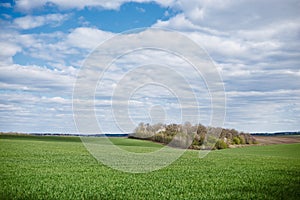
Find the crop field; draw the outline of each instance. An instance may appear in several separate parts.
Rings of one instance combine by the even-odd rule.
[[[126,173],[112,169],[98,162],[85,148],[79,137],[29,136],[0,135],[0,199],[299,199],[300,195],[300,143],[294,144],[285,144],[265,146],[254,146],[242,148],[228,149],[212,151],[205,157],[200,159],[196,150],[187,150],[182,157],[167,167],[150,173],[138,174]],[[111,138],[113,142],[126,150],[139,151],[138,149],[147,149],[153,151],[162,148],[160,144],[124,138]]]

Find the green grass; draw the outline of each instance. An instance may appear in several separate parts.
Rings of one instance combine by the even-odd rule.
[[[299,199],[300,193],[300,144],[260,146],[213,151],[202,159],[198,159],[198,151],[187,150],[184,155],[169,166],[160,170],[144,174],[134,174],[117,171],[103,165],[90,155],[81,142],[80,138],[74,137],[64,137],[12,136],[0,135],[0,199]],[[112,142],[127,150],[135,151],[140,148],[153,151],[159,149],[161,145],[149,142],[122,138],[113,138]]]

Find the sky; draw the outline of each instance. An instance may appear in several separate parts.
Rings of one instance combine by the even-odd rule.
[[[159,0],[155,1],[143,0],[80,0],[76,1],[62,0],[20,0],[10,1],[2,0],[0,4],[0,131],[29,132],[78,133],[78,125],[86,127],[87,132],[95,130],[88,128],[93,116],[86,116],[84,109],[90,105],[94,105],[93,110],[102,132],[109,133],[129,132],[140,122],[182,123],[182,114],[187,110],[190,122],[211,125],[212,113],[217,114],[213,109],[212,91],[208,89],[209,81],[181,57],[168,52],[155,49],[141,49],[118,57],[105,72],[103,77],[99,80],[99,73],[104,70],[104,66],[95,66],[100,60],[93,60],[99,53],[117,51],[121,44],[130,49],[151,41],[153,45],[165,44],[171,39],[149,30],[156,29],[170,30],[186,38],[181,40],[175,38],[172,45],[183,48],[185,52],[205,58],[209,57],[214,66],[207,65],[206,72],[214,68],[222,81],[223,92],[226,98],[224,119],[218,119],[223,127],[249,132],[300,131],[300,2],[296,0],[240,0]],[[88,90],[94,84],[93,99],[80,99],[81,105],[74,103],[74,97],[80,97],[80,92],[74,95],[74,91]],[[196,52],[184,41],[192,41],[203,49]],[[188,100],[190,94],[195,95],[197,106]],[[195,110],[200,113],[197,119],[193,118]],[[94,67],[91,71],[85,71],[89,64]],[[122,128],[128,119],[131,126]],[[119,43],[113,43],[113,38],[119,39]],[[91,100],[93,104],[86,104]]]

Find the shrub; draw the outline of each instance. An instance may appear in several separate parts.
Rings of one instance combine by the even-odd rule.
[[[200,136],[196,134],[193,140],[192,145],[195,146],[200,146],[201,145],[200,142]]]
[[[233,139],[233,143],[236,144],[238,144],[238,146],[241,142],[239,137],[235,136]]]
[[[172,136],[167,136],[167,134],[164,138],[164,143],[167,144],[171,142],[173,138]]]
[[[222,140],[218,140],[215,145],[216,149],[226,149],[228,147],[226,143]]]
[[[249,134],[246,134],[244,135],[246,144],[254,144],[255,142],[255,138]]]
[[[217,142],[217,138],[213,136],[210,135],[207,140],[207,143],[212,144],[216,143]]]
[[[153,137],[153,139],[154,141],[163,143],[164,137],[165,136],[161,133],[157,133],[159,134],[155,134]]]
[[[168,144],[174,147],[183,148],[186,146],[186,138],[179,136],[175,136],[173,139],[172,143],[170,143]]]
[[[194,139],[192,143],[193,146],[200,146],[200,145],[199,141]]]
[[[240,140],[240,144],[246,144],[245,140],[245,136],[243,135],[239,135],[238,137]]]
[[[227,138],[227,139],[226,143],[228,147],[230,145],[234,143],[233,142],[231,139]]]

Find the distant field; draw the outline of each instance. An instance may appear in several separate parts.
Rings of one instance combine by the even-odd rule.
[[[273,144],[287,144],[296,143],[300,143],[300,135],[291,135],[285,136],[285,135],[283,136],[255,136],[256,139],[259,144],[268,144],[266,145]]]
[[[0,199],[299,199],[300,193],[300,144],[287,144],[263,146],[257,146],[213,151],[202,159],[198,159],[198,151],[192,150],[186,151],[182,157],[166,168],[146,174],[133,174],[117,171],[107,167],[96,161],[84,147],[79,137],[23,136],[14,136],[0,135]],[[152,151],[159,149],[161,145],[145,141],[140,141],[123,138],[111,138],[114,143],[125,149],[135,151],[140,148],[146,148]]]

